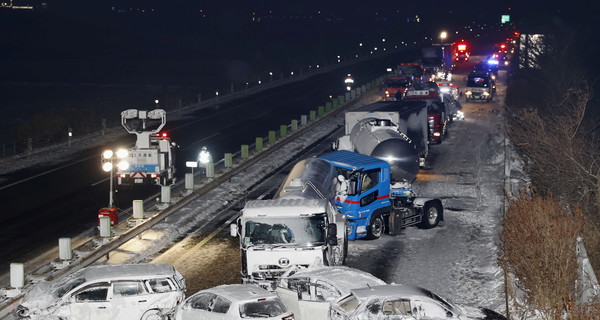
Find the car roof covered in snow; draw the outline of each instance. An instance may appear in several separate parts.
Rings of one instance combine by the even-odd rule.
[[[337,288],[342,293],[349,293],[351,289],[372,286],[378,286],[385,285],[384,281],[367,272],[360,270],[344,266],[316,266],[302,269],[287,277],[288,279],[301,278],[309,278],[313,281],[322,281],[330,284]]]
[[[222,285],[200,291],[195,294],[207,292],[216,294],[221,296],[233,302],[238,301],[245,301],[269,298],[274,298],[279,297],[274,293],[262,288],[257,286],[246,284],[231,284],[227,285]]]
[[[169,264],[110,264],[106,265],[91,266],[81,270],[71,276],[76,276],[83,277],[88,281],[100,280],[108,278],[112,279],[125,278],[137,279],[142,278],[146,278],[149,276],[155,277],[166,276],[173,276],[175,273],[175,268]]]
[[[273,200],[256,200],[248,201],[244,207],[243,211],[244,213],[244,217],[251,217],[266,216],[270,217],[281,216],[296,216],[300,215],[325,213],[325,209],[328,202],[322,199],[275,199]]]
[[[351,291],[357,298],[362,300],[369,298],[383,298],[387,297],[406,298],[416,297],[429,296],[428,291],[422,288],[416,286],[397,284],[389,284],[385,285],[352,289]]]

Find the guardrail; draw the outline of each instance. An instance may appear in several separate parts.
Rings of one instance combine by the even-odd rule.
[[[271,130],[267,136],[260,139],[266,140],[267,144],[263,147],[256,143],[242,148],[230,157],[231,162],[226,163],[225,159],[219,160],[215,169],[217,173],[213,179],[204,179],[204,183],[198,188],[142,222],[131,224],[131,220],[127,219],[114,228],[125,228],[112,238],[93,237],[72,251],[77,253],[77,257],[68,262],[54,260],[34,270],[27,276],[28,280],[22,288],[6,288],[0,290],[0,297],[4,292],[4,297],[0,302],[0,318],[4,318],[15,311],[26,290],[36,281],[55,279],[90,265],[118,248],[130,240],[151,228],[198,197],[204,194],[243,171],[258,161],[267,157],[294,140],[312,130],[317,126],[357,103],[359,97],[369,91],[373,92],[379,85],[383,78],[379,78],[332,100],[302,116],[298,124],[298,119],[293,119],[290,124],[281,124],[277,130]],[[182,188],[183,180],[172,186],[173,189]],[[131,208],[125,211],[131,212]]]

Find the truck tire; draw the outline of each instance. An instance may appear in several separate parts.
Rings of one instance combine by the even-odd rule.
[[[439,223],[443,214],[443,209],[442,205],[440,201],[432,200],[434,201],[427,201],[423,208],[423,218],[419,226],[420,228],[425,229],[430,229],[436,227]]]
[[[385,229],[384,226],[385,226],[384,219],[381,214],[374,214],[371,219],[370,223],[367,227],[367,239],[373,240],[375,239],[379,239],[383,234]]]

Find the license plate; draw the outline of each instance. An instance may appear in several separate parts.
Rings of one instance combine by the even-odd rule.
[[[143,183],[143,179],[136,178],[135,180],[134,178],[134,183]]]

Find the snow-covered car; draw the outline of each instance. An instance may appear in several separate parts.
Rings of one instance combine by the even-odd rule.
[[[329,304],[340,297],[349,293],[351,289],[369,286],[385,285],[385,282],[367,272],[343,266],[315,266],[307,268],[294,268],[287,271],[279,281],[275,291],[280,297],[289,309],[294,313],[296,320],[327,320],[329,312]]]
[[[173,266],[166,264],[124,264],[120,265],[105,265],[93,266],[85,268],[52,282],[44,281],[35,284],[22,300],[16,314],[19,319],[103,320],[107,319],[116,320],[131,320],[166,319],[173,314],[177,306],[184,300],[186,287],[184,278]]]
[[[337,320],[382,319],[422,320],[426,319],[463,320],[507,320],[504,316],[492,310],[484,308],[476,308],[458,305],[442,298],[430,291],[416,286],[392,284],[387,285],[353,289],[350,294],[340,298],[331,304],[330,319]]]
[[[288,311],[287,307],[275,293],[266,290],[260,287],[247,284],[234,284],[230,285],[223,285],[212,288],[199,291],[186,299],[183,304],[178,307],[175,316],[175,320],[190,320],[194,319],[215,320],[253,319],[270,320],[294,320],[294,314]]]

